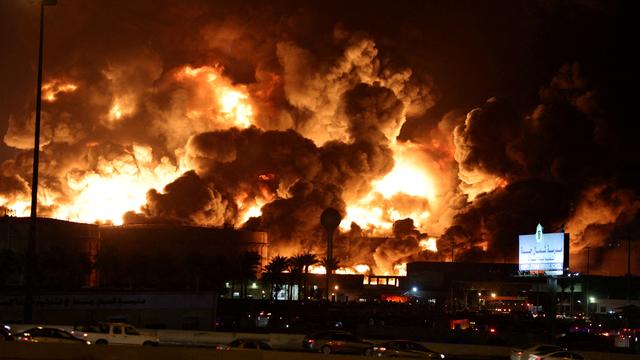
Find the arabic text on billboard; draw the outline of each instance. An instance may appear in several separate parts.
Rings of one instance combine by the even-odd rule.
[[[549,275],[562,275],[564,266],[564,233],[550,233],[542,234],[541,232],[537,234],[519,236],[519,271],[527,273],[543,273]]]

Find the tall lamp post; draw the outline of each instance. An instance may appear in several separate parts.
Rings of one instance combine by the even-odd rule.
[[[586,246],[588,247],[585,247],[587,251],[587,260],[586,275],[584,278],[584,283],[585,291],[584,289],[585,297],[585,301],[586,305],[585,316],[587,319],[589,316],[589,303],[588,284],[588,280],[590,269],[590,254],[591,246]]]
[[[25,324],[32,323],[33,317],[33,305],[35,254],[37,231],[37,202],[38,180],[39,148],[40,133],[41,111],[42,76],[43,58],[44,17],[44,10],[45,6],[53,6],[57,4],[57,0],[40,0],[40,14],[39,45],[36,96],[35,126],[34,139],[33,164],[32,189],[30,219],[29,236],[26,253],[25,276],[25,297],[23,313],[23,319]]]

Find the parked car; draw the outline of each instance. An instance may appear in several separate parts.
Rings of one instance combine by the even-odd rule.
[[[75,326],[73,331],[78,331],[86,334],[86,339],[97,345],[115,344],[153,346],[158,346],[159,340],[157,336],[142,334],[132,325],[124,323],[95,323],[95,324]]]
[[[13,336],[11,332],[11,328],[8,325],[0,324],[0,342],[5,341],[11,341],[13,340]]]
[[[31,342],[50,343],[60,343],[83,344],[91,344],[91,342],[77,337],[65,330],[57,328],[38,326],[37,327],[22,331],[16,334],[15,335],[16,340]]]
[[[367,355],[378,357],[395,357],[410,358],[433,359],[444,359],[445,355],[431,350],[420,344],[415,342],[402,340],[396,340],[394,341],[389,341],[377,344],[367,350]]]
[[[326,331],[306,336],[303,342],[303,346],[310,351],[319,352],[326,354],[334,353],[357,354],[367,354],[371,349],[373,345],[371,342],[364,341],[353,335],[351,333],[339,331]]]
[[[587,351],[610,351],[613,347],[613,343],[614,337],[581,332],[574,332],[561,335],[556,339],[556,343],[561,346],[570,350]]]
[[[327,330],[318,332],[305,336],[302,346],[303,346],[303,349],[310,351],[316,351],[313,346],[315,343],[316,339],[323,338],[333,334],[352,334],[346,331],[338,330]]]
[[[530,355],[539,355],[558,351],[567,350],[566,348],[560,346],[548,344],[539,344],[537,345],[529,346],[522,348],[512,348],[510,358],[512,360],[529,360]]]
[[[273,348],[267,343],[265,341],[252,339],[236,339],[228,344],[229,348],[234,349],[245,349],[266,350],[273,350]]]
[[[585,360],[584,356],[575,352],[567,351],[557,351],[539,355],[530,355],[529,360]]]

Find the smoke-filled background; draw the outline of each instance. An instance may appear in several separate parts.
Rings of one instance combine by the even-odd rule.
[[[46,9],[39,205],[39,215],[79,221],[118,224],[156,222],[267,230],[271,255],[309,251],[323,253],[324,243],[318,215],[327,207],[336,207],[344,216],[338,241],[347,244],[342,265],[382,273],[399,273],[404,262],[418,260],[455,261],[517,261],[517,235],[532,233],[539,221],[548,233],[565,228],[571,235],[571,267],[584,272],[587,245],[592,247],[592,271],[608,274],[626,273],[626,242],[630,239],[636,250],[640,234],[640,161],[632,98],[636,63],[631,3],[612,1],[500,1],[344,2],[102,1],[60,0],[58,5]],[[4,213],[22,216],[29,212],[33,138],[39,9],[36,3],[14,0],[0,1],[1,39],[0,133],[4,134],[0,152],[0,207]],[[640,272],[637,249],[632,270]]]

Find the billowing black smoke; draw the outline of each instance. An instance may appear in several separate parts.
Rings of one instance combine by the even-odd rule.
[[[367,205],[391,213],[413,208],[429,216],[419,220],[393,218],[394,227],[384,236],[370,236],[365,224],[353,224],[347,237],[370,254],[353,261],[395,263],[409,259],[434,259],[434,253],[421,253],[417,243],[428,235],[438,237],[439,259],[448,259],[452,245],[455,259],[514,261],[517,234],[532,232],[538,221],[550,232],[564,227],[571,233],[574,253],[586,245],[615,247],[625,238],[637,239],[640,180],[637,133],[633,115],[631,46],[630,11],[624,2],[574,1],[551,3],[501,1],[487,2],[325,2],[302,4],[298,2],[245,3],[222,1],[65,1],[47,9],[44,80],[56,91],[43,102],[40,215],[50,216],[73,204],[88,185],[83,179],[119,175],[156,179],[173,171],[177,175],[146,190],[146,204],[125,214],[125,222],[165,222],[242,227],[241,208],[262,205],[262,216],[248,220],[244,226],[268,231],[275,251],[320,250],[323,246],[318,214],[329,205],[345,215],[348,207],[371,190],[373,181],[382,179],[394,166],[393,147],[399,143],[418,149],[438,189],[433,200],[399,193],[388,199],[377,193]],[[8,211],[7,204],[28,203],[30,191],[38,7],[26,2],[0,2],[0,22],[3,44],[0,125],[4,143],[0,148],[0,211]],[[252,108],[252,126],[241,129],[216,99],[214,88],[238,91]],[[186,68],[204,71],[198,75],[186,75]]]

